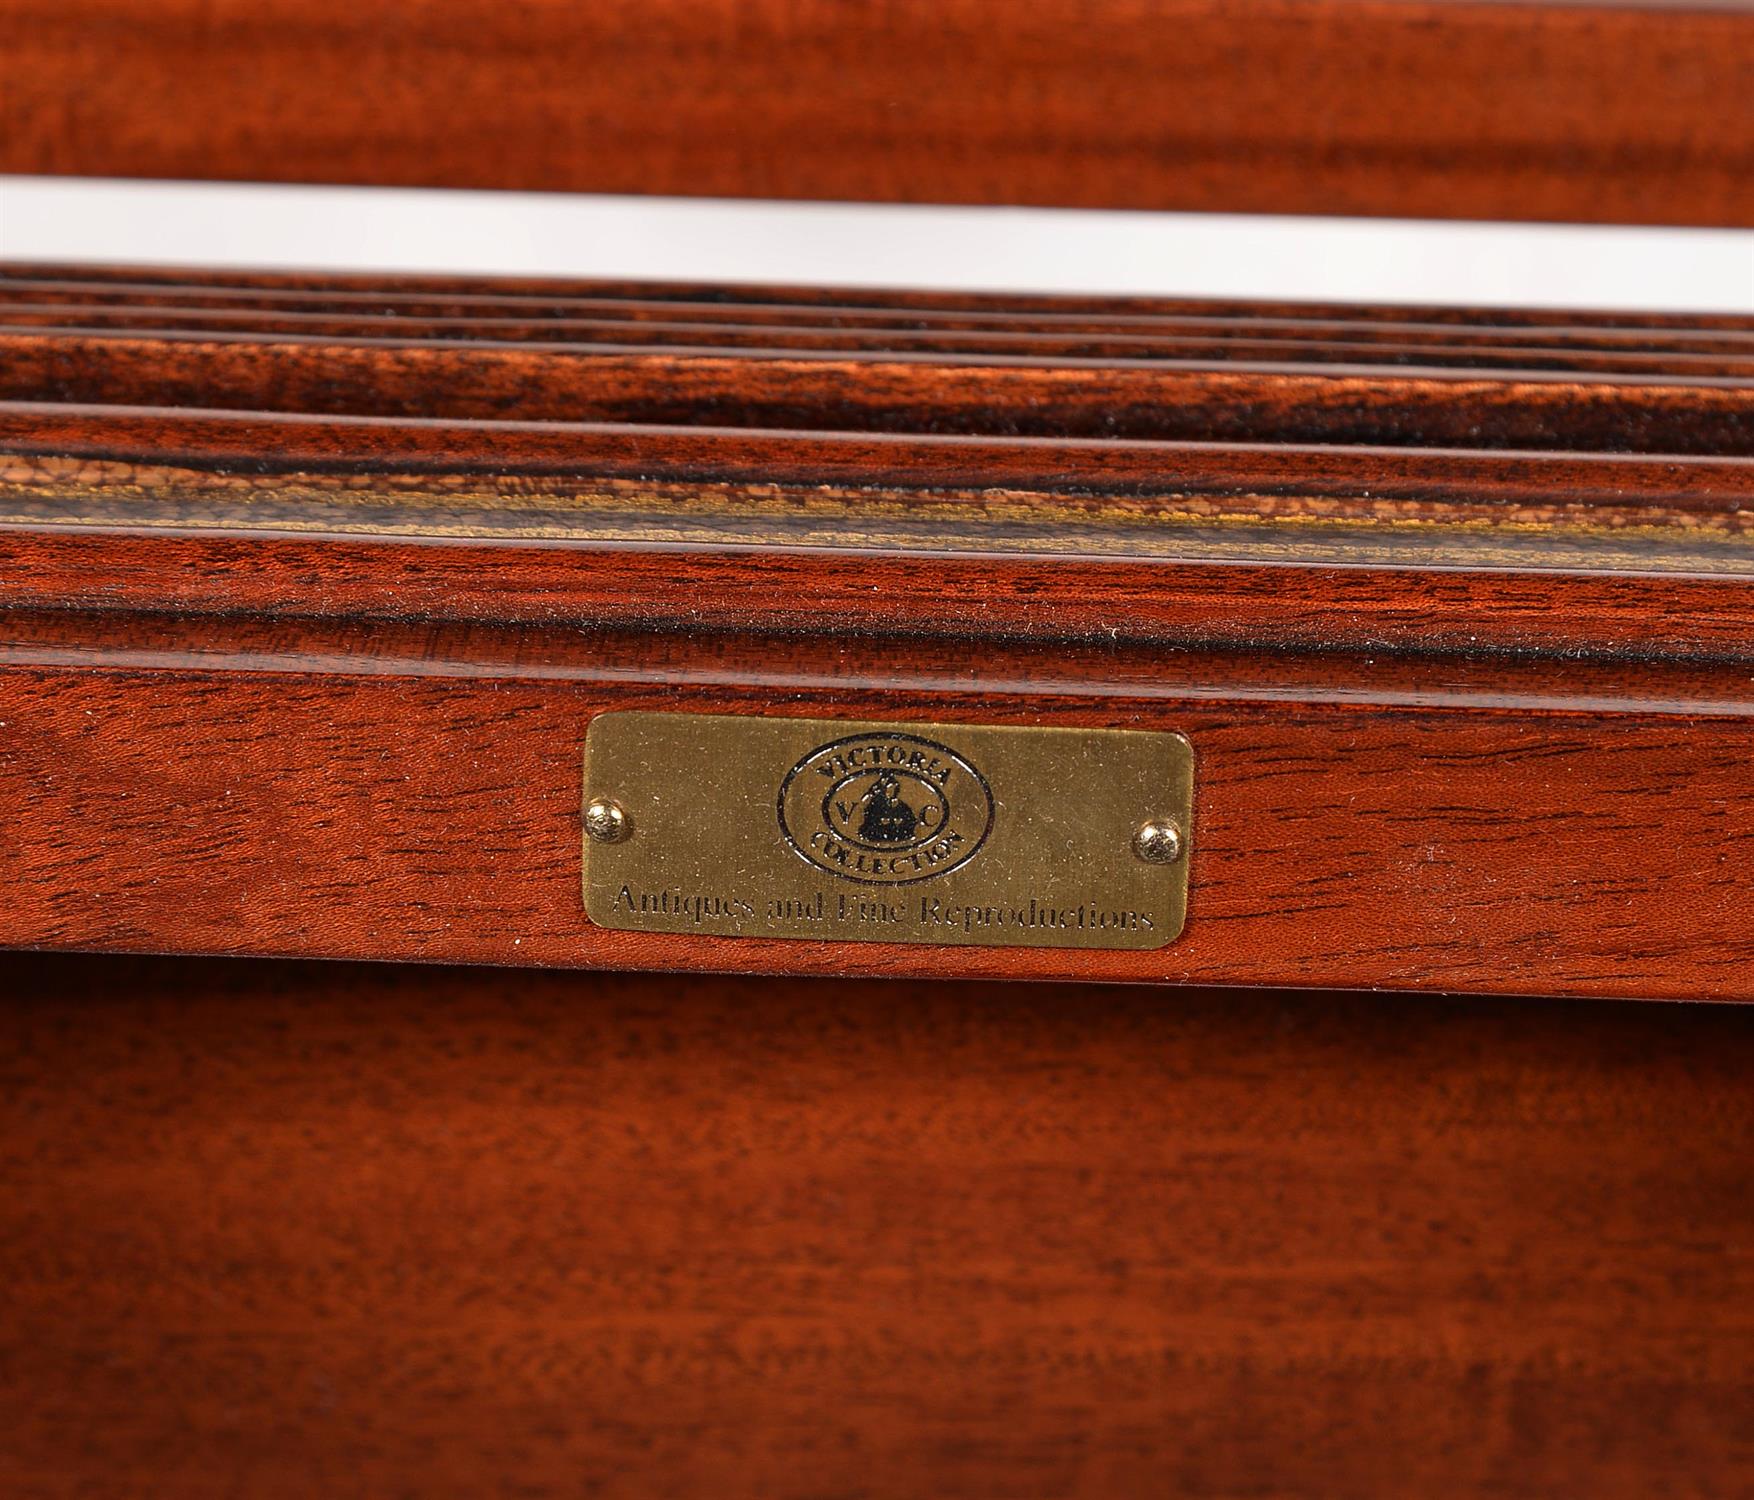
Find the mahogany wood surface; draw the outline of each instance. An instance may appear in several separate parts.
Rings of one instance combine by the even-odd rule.
[[[1700,330],[1747,330],[1747,315],[1424,304],[1374,304],[1101,294],[956,291],[762,283],[683,282],[447,273],[408,273],[149,265],[13,261],[0,263],[10,293],[32,302],[51,294],[67,304],[89,306],[115,300],[200,307],[306,305],[429,309],[436,305],[528,310],[533,304],[553,315],[587,306],[626,319],[654,309],[716,309],[740,318],[754,308],[771,317],[802,307],[812,316],[934,321],[951,314],[986,324],[1071,319],[1134,324],[1168,319],[1254,323],[1266,319],[1279,328],[1316,322],[1348,327],[1440,324],[1462,329],[1529,328],[1577,333],[1603,329],[1683,335]]]
[[[250,278],[20,265],[0,267],[0,397],[357,416],[619,422],[868,431],[1678,453],[1754,453],[1754,316],[1650,320],[1610,315],[1284,307],[1142,299],[1027,299],[836,293],[722,287],[711,289],[434,278]],[[505,322],[483,329],[451,315],[488,303]],[[595,315],[578,328],[580,302]]]
[[[761,197],[1643,223],[1754,224],[1754,14],[1738,0],[1715,3],[1484,3],[1480,0],[934,0],[646,0],[636,5],[439,0],[385,8],[315,0],[8,0],[0,10],[0,171]]]
[[[1754,1000],[1754,937],[1742,915],[1754,859],[1746,810],[1754,630],[1753,320],[862,294],[435,278],[249,277],[66,267],[8,267],[0,287],[0,795],[7,814],[5,944],[633,967],[1100,978]],[[585,922],[579,892],[580,748],[593,714],[620,708],[1178,729],[1194,741],[1197,769],[1188,931],[1155,954],[910,948],[608,934]],[[1075,328],[1111,351],[1069,358],[1055,341]],[[710,343],[653,347],[638,338],[678,326]]]
[[[738,635],[407,629],[66,614],[35,619],[14,614],[0,659],[0,802],[8,811],[0,937],[7,945],[881,975],[982,975],[1754,999],[1754,935],[1744,918],[1754,850],[1746,809],[1754,714],[1747,663],[1718,668],[1365,662],[1177,650]],[[607,932],[585,921],[580,890],[580,753],[590,717],[609,708],[1150,728],[1186,733],[1197,755],[1189,924],[1177,942],[1153,952],[961,948]]]
[[[0,1480],[7,1497],[221,1495],[764,1497],[1383,1496],[1732,1500],[1754,1487],[1754,1263],[1754,1009],[1047,986],[765,981],[8,955],[0,963]]]
[[[1517,994],[1753,1001],[1754,765],[1754,319],[1661,317],[0,266],[0,947],[122,949],[122,954],[0,953],[0,1495],[307,1496],[1740,1496],[1754,1489],[1753,1008],[1515,999]],[[0,0],[0,170],[879,199],[1735,224],[1754,223],[1754,14],[1744,5],[909,0],[345,8],[329,0]],[[579,755],[592,714],[621,707],[1151,727],[1187,732],[1197,755],[1188,932],[1155,954],[663,938],[593,929],[579,901]],[[124,957],[144,950],[463,961],[521,969]],[[1173,980],[1187,989],[945,982],[957,978]],[[669,969],[662,975],[543,973],[530,966]]]

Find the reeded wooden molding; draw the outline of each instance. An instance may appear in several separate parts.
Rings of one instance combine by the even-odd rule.
[[[1165,643],[1436,649],[1476,648],[1743,657],[1754,634],[1754,549],[1748,507],[1754,464],[1723,457],[1068,439],[352,417],[37,403],[0,404],[0,599],[29,606],[88,605],[622,623],[1127,639]],[[263,383],[251,393],[287,402],[287,387]],[[594,360],[573,362],[580,381],[597,379]],[[856,382],[842,390],[843,412],[862,399]]]
[[[1454,304],[1378,304],[1097,294],[956,291],[716,282],[677,282],[445,273],[310,271],[0,260],[0,303],[52,301],[74,307],[128,306],[169,308],[238,307],[346,311],[389,309],[417,316],[516,311],[556,316],[587,311],[633,321],[646,316],[825,321],[915,326],[951,323],[1146,327],[1168,323],[1333,331],[1375,328],[1391,336],[1406,328],[1442,329],[1454,336],[1512,330],[1595,338],[1691,337],[1719,332],[1746,340],[1754,335],[1754,315],[1461,306]]]
[[[598,283],[515,283],[397,278],[365,313],[370,284],[353,277],[209,278],[14,266],[0,280],[0,398],[359,416],[737,426],[818,430],[1707,454],[1754,453],[1750,380],[1754,317],[1686,320],[1473,311],[960,297],[653,287]],[[501,321],[483,323],[460,297],[489,299]]]
[[[0,775],[13,843],[0,942],[34,945],[577,965],[1483,990],[1753,1000],[1754,942],[1740,918],[1754,853],[1739,816],[1754,739],[1754,556],[1748,379],[1655,380],[1618,369],[1630,359],[1737,358],[1743,321],[1502,323],[1496,313],[1120,308],[1120,326],[1208,316],[1217,351],[1203,362],[895,351],[885,341],[926,318],[912,297],[869,298],[859,340],[841,339],[840,303],[767,303],[742,291],[579,285],[459,293],[515,301],[520,336],[483,349],[451,324],[436,284],[390,315],[397,336],[289,343],[273,306],[248,306],[224,340],[186,327],[219,289],[199,277],[141,282],[113,303],[114,278],[67,270],[14,276],[0,300],[39,321],[4,333],[9,401],[0,406]],[[1197,751],[1193,892],[1186,936],[1153,954],[819,945],[601,932],[583,920],[578,888],[579,749],[594,712],[642,708],[1179,729]],[[749,348],[638,356],[538,337],[582,299],[619,328],[677,301],[734,312]],[[1588,349],[1611,368],[1337,373],[1322,358],[1358,329],[1559,365]],[[962,298],[954,318],[1031,339],[1062,309]],[[229,278],[246,300],[327,302],[358,284],[310,277],[301,291]],[[1237,369],[1263,321],[1306,351],[1282,370]],[[843,345],[803,362],[781,347],[796,310]],[[125,337],[78,331],[116,306],[143,310]],[[670,415],[668,423],[579,420],[580,409]],[[776,371],[797,421],[774,430]],[[1376,443],[1317,440],[1366,429]]]
[[[1754,18],[1743,5],[1477,3],[1473,0],[1153,0],[899,0],[855,7],[828,0],[655,0],[636,6],[508,6],[488,0],[443,0],[391,15],[327,0],[9,0],[0,14],[0,171],[758,197],[1635,223],[1754,224]]]

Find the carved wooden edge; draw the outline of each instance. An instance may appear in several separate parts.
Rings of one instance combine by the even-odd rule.
[[[337,313],[385,310],[428,316],[501,313],[559,316],[586,313],[637,321],[643,318],[796,321],[919,326],[1008,326],[1142,329],[1231,327],[1319,335],[1370,333],[1393,338],[1424,330],[1449,336],[1566,337],[1616,342],[1720,336],[1745,343],[1754,336],[1754,314],[1398,303],[1394,304],[1100,294],[955,291],[766,283],[699,282],[488,274],[274,270],[0,259],[0,305],[54,303],[71,309],[113,306],[183,310],[249,308]]]
[[[1352,657],[900,637],[841,632],[767,635],[208,616],[118,611],[11,614],[0,662],[0,793],[7,808],[8,867],[0,940],[11,946],[259,953],[596,967],[1261,984],[1702,999],[1753,999],[1754,942],[1741,918],[1754,851],[1741,824],[1754,704],[1745,667]],[[1152,953],[932,948],[603,932],[585,921],[580,896],[581,747],[592,716],[621,708],[1175,730],[1189,736],[1196,758],[1189,922],[1180,940]]]
[[[361,418],[35,404],[0,404],[0,602],[35,608],[89,607],[637,625],[755,631],[782,629],[1413,651],[1487,649],[1674,659],[1744,659],[1754,618],[1754,563],[1748,508],[1754,463],[1726,457],[1069,440]]]
[[[764,372],[797,362],[670,353],[639,369],[603,352],[457,349],[419,313],[408,349],[369,339],[289,366],[261,327],[227,343],[129,334],[133,353],[54,324],[2,340],[29,350],[0,414],[0,767],[12,850],[0,943],[563,965],[1448,989],[1655,998],[1754,999],[1754,938],[1740,918],[1754,852],[1738,820],[1753,742],[1754,566],[1748,536],[1747,382],[1694,386],[1577,375],[1543,384],[1463,371],[1450,377],[1210,371],[1261,440],[1110,438],[1071,430],[1118,389],[1157,425],[1177,373],[1106,360],[1070,372],[1041,357],[992,368],[923,356],[902,399],[885,351],[846,352],[801,401],[799,428],[770,429]],[[580,750],[593,714],[624,708],[1155,728],[1187,733],[1197,754],[1190,920],[1181,940],[1149,954],[930,948],[604,933],[585,921],[579,894]],[[675,410],[670,425],[531,418],[544,402],[593,401],[625,382]],[[1061,402],[1040,436],[1018,435],[999,368],[1042,382],[1107,381]],[[1492,410],[1547,435],[1546,447],[1450,446],[1444,435]],[[1312,442],[1310,411],[1387,424],[1388,443]],[[1593,337],[1543,332],[1549,351]]]
[[[961,0],[871,8],[814,0],[656,0],[638,7],[506,7],[487,0],[440,0],[391,25],[335,0],[216,6],[194,0],[8,0],[0,91],[0,169],[11,172],[847,200],[1732,225],[1754,222],[1753,20],[1743,6],[1399,0],[1277,0],[1244,8],[1198,0],[1139,6],[1120,0],[1043,0],[1027,7]]]

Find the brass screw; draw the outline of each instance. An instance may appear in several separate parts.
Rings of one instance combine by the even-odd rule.
[[[1134,834],[1131,847],[1136,857],[1146,863],[1167,865],[1175,863],[1183,854],[1184,842],[1182,832],[1176,824],[1167,820],[1153,819],[1142,823]]]
[[[623,808],[611,798],[597,797],[589,802],[584,811],[584,825],[587,836],[600,843],[613,844],[625,841],[632,833],[631,821]]]

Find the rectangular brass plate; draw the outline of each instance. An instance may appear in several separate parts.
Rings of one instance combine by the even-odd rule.
[[[1182,735],[1155,732],[608,711],[592,719],[587,733],[584,780],[587,831],[584,843],[584,899],[590,920],[611,929],[808,939],[1150,950],[1176,938],[1185,918],[1193,752]],[[1181,833],[1180,857],[1153,863],[1134,852],[1137,831],[1152,821]]]

